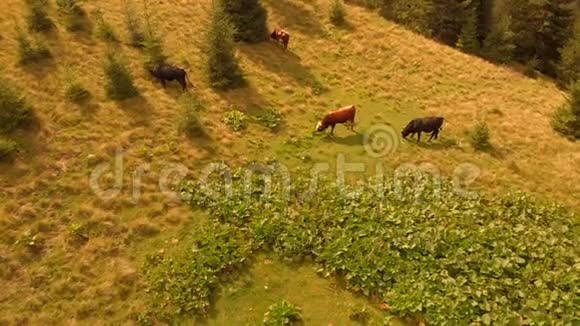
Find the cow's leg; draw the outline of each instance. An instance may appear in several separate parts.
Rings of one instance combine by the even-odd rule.
[[[438,128],[435,132],[435,138],[437,141],[438,138],[439,130]]]
[[[420,141],[421,132],[420,131],[416,134],[418,135],[417,138],[417,143],[421,142]]]
[[[161,81],[163,88],[166,88],[166,83],[165,79],[161,79]]]
[[[433,131],[431,134],[431,135],[428,141],[430,142],[436,134],[436,131]]]
[[[185,78],[180,78],[179,81],[180,85],[181,83],[182,89],[184,92],[186,89],[186,85]]]
[[[332,124],[331,126],[331,130],[330,135],[333,135],[334,127],[335,129],[335,124]]]

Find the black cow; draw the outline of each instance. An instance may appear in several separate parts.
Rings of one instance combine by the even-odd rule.
[[[185,91],[187,86],[186,81],[192,86],[194,85],[188,80],[187,73],[183,69],[167,64],[158,64],[153,67],[148,69],[151,74],[158,80],[162,83],[163,87],[167,86],[166,85],[166,81],[170,81],[177,80]]]
[[[418,144],[420,140],[421,132],[432,133],[429,141],[434,138],[437,139],[439,131],[443,123],[444,119],[443,117],[426,117],[412,120],[403,130],[401,133],[402,137],[405,138],[410,134],[412,135],[418,133],[417,142]]]

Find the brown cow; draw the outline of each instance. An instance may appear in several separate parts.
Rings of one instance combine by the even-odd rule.
[[[282,41],[285,50],[286,49],[287,49],[290,37],[290,34],[285,30],[278,28],[277,28],[270,34],[270,38],[271,38],[276,41]]]
[[[418,144],[420,140],[421,132],[432,133],[429,141],[434,138],[437,139],[440,130],[443,123],[444,119],[443,117],[427,117],[423,118],[414,119],[405,127],[401,133],[402,137],[405,138],[410,134],[412,135],[416,133],[418,134],[417,139]]]
[[[331,130],[330,134],[332,135],[336,124],[346,124],[347,129],[353,130],[356,111],[355,105],[349,105],[328,113],[322,120],[317,123],[316,130],[320,132],[324,130],[331,126]]]

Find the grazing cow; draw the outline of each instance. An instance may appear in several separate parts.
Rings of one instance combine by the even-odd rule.
[[[317,123],[316,130],[319,132],[323,131],[331,125],[331,130],[330,134],[332,135],[336,124],[346,124],[347,129],[353,130],[355,116],[356,110],[355,105],[349,105],[328,113],[322,120]]]
[[[443,123],[444,119],[443,117],[426,117],[412,120],[401,132],[402,137],[405,138],[410,134],[412,135],[418,133],[417,142],[418,144],[420,140],[421,132],[432,133],[429,141],[433,138],[437,139],[440,130]]]
[[[162,83],[164,89],[166,85],[166,81],[170,81],[177,80],[185,91],[187,85],[186,80],[192,87],[193,85],[189,80],[186,73],[183,69],[167,64],[157,64],[152,68],[148,69],[151,74],[158,80]]]
[[[276,41],[282,41],[285,50],[286,49],[287,49],[290,37],[290,34],[285,30],[278,28],[277,28],[270,34],[270,38]]]

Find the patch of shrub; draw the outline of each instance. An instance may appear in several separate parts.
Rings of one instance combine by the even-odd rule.
[[[278,303],[272,304],[267,311],[264,316],[263,323],[266,326],[282,326],[291,325],[292,322],[299,321],[301,317],[300,309],[294,305],[284,300]]]
[[[383,301],[391,314],[403,316],[420,314],[428,325],[451,324],[455,325],[508,323],[523,319],[530,324],[540,324],[544,322],[573,323],[577,318],[578,305],[575,286],[580,280],[578,273],[571,273],[577,266],[578,215],[554,204],[536,201],[519,192],[491,199],[477,193],[458,192],[455,184],[449,180],[416,170],[405,174],[390,174],[351,185],[338,184],[331,178],[318,178],[316,193],[312,193],[310,176],[306,173],[293,177],[290,185],[285,185],[283,173],[273,175],[269,193],[264,192],[264,179],[257,176],[248,180],[243,177],[235,177],[225,186],[223,175],[215,174],[209,179],[182,183],[179,189],[183,199],[195,209],[205,209],[210,215],[212,223],[220,223],[221,227],[249,233],[237,238],[254,247],[254,252],[271,249],[281,258],[312,255],[320,267],[320,275],[342,277],[351,290]],[[204,230],[198,236],[214,238],[204,245],[184,245],[183,253],[191,256],[164,258],[174,263],[164,266],[177,277],[169,279],[176,296],[188,304],[187,296],[203,289],[204,295],[213,288],[195,283],[203,268],[211,280],[218,273],[229,274],[221,266],[244,242],[232,244],[231,237],[218,239]],[[198,261],[220,261],[219,268],[204,269]],[[221,193],[228,188],[230,196],[218,196],[208,193],[207,188]],[[169,287],[156,287],[153,292],[163,297]],[[230,172],[232,176],[242,176],[247,169],[243,167]],[[234,255],[232,267],[239,261]]]
[[[39,0],[25,0],[26,8],[26,15],[25,17],[29,30],[35,32],[43,32],[51,30],[54,26],[53,21],[49,17],[45,8],[49,5],[47,1]]]
[[[243,83],[243,79],[240,67],[234,51],[234,27],[220,0],[214,0],[212,6],[212,16],[210,24],[205,37],[205,44],[207,55],[206,69],[209,80],[212,87],[220,89],[226,89],[238,86]]]
[[[6,138],[0,136],[0,161],[5,160],[9,158],[15,153],[18,151],[18,147],[17,143],[10,139]]]
[[[488,125],[484,122],[480,122],[473,127],[469,134],[469,141],[473,148],[477,150],[486,150],[491,148],[490,137],[490,131]]]
[[[145,39],[145,34],[142,27],[141,21],[135,13],[131,0],[123,0],[123,9],[125,21],[125,25],[127,33],[127,41],[129,45],[138,48],[142,47]]]
[[[184,95],[181,100],[182,112],[179,127],[179,131],[185,134],[190,137],[201,136],[205,134],[202,123],[199,119],[199,112],[203,109],[203,105],[194,97],[190,95]]]
[[[43,39],[36,37],[34,43],[30,39],[26,33],[18,29],[17,28],[17,32],[16,39],[18,44],[17,51],[17,59],[18,63],[24,65],[30,63],[37,62],[46,59],[50,59],[52,56],[51,52]]]
[[[576,123],[577,123],[576,118],[572,112],[568,104],[564,104],[559,106],[552,116],[551,124],[554,130],[561,134],[565,136],[570,136],[574,135],[574,131]]]
[[[554,114],[552,118],[552,125],[555,130],[566,136],[574,138],[580,139],[580,79],[574,82],[570,87],[570,96],[566,103],[558,108],[558,109]]]
[[[9,82],[3,79],[0,79],[0,133],[4,133],[9,132],[32,119],[32,108],[26,101],[21,91],[14,86]]]
[[[232,110],[225,112],[223,115],[222,121],[231,129],[235,131],[240,131],[247,128],[248,124],[246,115],[242,112],[237,110]]]
[[[74,71],[67,69],[64,75],[64,86],[65,98],[71,102],[79,104],[84,102],[90,97],[90,93],[87,89],[78,79]]]
[[[110,42],[115,42],[119,40],[117,36],[112,25],[107,22],[104,18],[104,14],[101,9],[97,9],[94,13],[96,24],[96,36],[103,41]]]
[[[180,313],[203,313],[207,311],[210,305],[210,297],[213,289],[217,287],[220,274],[227,271],[231,272],[237,267],[241,267],[252,253],[252,249],[247,232],[234,226],[215,223],[210,223],[194,238],[193,245],[177,259],[160,255],[147,256],[144,268],[146,277],[149,283],[149,288],[160,302],[159,307],[153,307],[169,314]]]
[[[109,51],[103,63],[103,68],[105,73],[106,79],[105,89],[107,96],[111,99],[120,101],[140,95],[134,84],[133,79],[127,67],[118,55],[111,51]]]
[[[279,127],[280,124],[282,120],[282,115],[277,111],[271,108],[265,108],[256,114],[255,119],[260,123],[266,127],[272,130],[274,130]]]
[[[332,0],[329,11],[329,17],[331,22],[336,25],[340,25],[344,23],[345,21],[346,14],[346,10],[342,1],[343,0]]]

